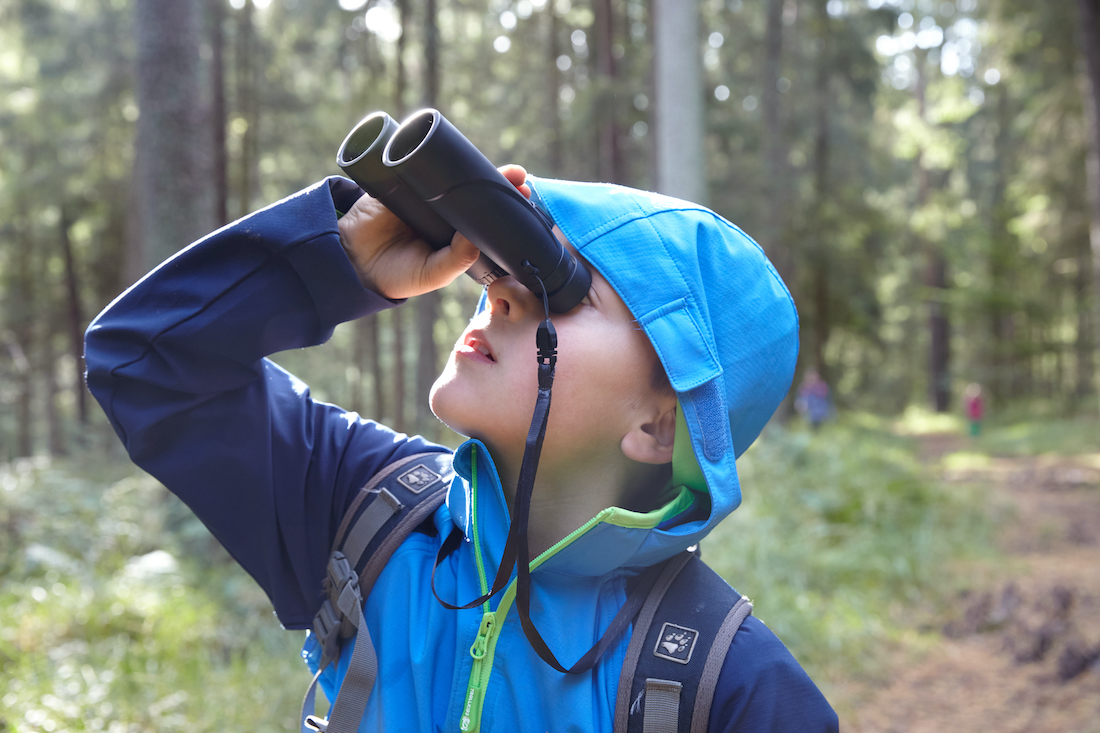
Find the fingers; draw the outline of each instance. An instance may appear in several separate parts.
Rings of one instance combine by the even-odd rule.
[[[530,187],[525,183],[527,172],[523,167],[515,164],[507,164],[499,168],[500,171],[508,181],[517,188],[526,198],[530,199],[531,195]]]
[[[417,289],[421,292],[426,292],[443,287],[451,282],[471,267],[480,255],[480,251],[464,234],[456,232],[450,245],[430,255],[425,264],[421,281]],[[523,167],[515,164],[508,164],[498,168],[503,176],[527,198],[531,198],[531,189],[526,183],[527,172]]]
[[[394,300],[421,295],[447,286],[472,266],[481,254],[473,243],[461,234],[456,234],[450,245],[434,251],[422,240],[414,240],[403,245],[400,253],[396,254],[387,264],[393,268],[384,278],[384,285],[376,290]],[[382,276],[376,276],[376,280],[382,280]]]
[[[394,300],[423,294],[446,286],[471,267],[480,255],[479,249],[465,236],[457,232],[449,245],[435,252],[405,224],[376,200],[364,195],[338,222],[341,242],[364,286]],[[500,167],[501,174],[527,198],[531,198],[531,188],[526,184],[527,172],[522,166],[512,164]]]
[[[471,267],[480,255],[480,250],[464,235],[457,231],[449,246],[433,253],[427,259],[419,282],[408,295],[416,295],[446,286]],[[532,197],[530,188],[526,183],[527,172],[523,167],[515,164],[508,164],[498,168],[503,176],[527,198]]]

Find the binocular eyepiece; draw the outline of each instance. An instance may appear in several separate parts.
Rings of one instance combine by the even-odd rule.
[[[449,244],[456,230],[464,234],[483,253],[467,273],[484,286],[501,276],[510,275],[541,297],[544,287],[552,312],[569,312],[587,295],[591,283],[589,273],[555,237],[549,217],[524,197],[467,138],[437,110],[426,108],[399,125],[387,114],[379,111],[366,117],[347,135],[336,156],[339,167],[367,193],[382,203],[437,250]]]

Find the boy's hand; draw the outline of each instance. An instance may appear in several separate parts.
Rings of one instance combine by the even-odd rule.
[[[365,194],[338,222],[341,242],[358,274],[362,285],[392,300],[412,297],[444,287],[466,271],[478,259],[479,251],[464,235],[456,233],[450,245],[436,251],[379,202]],[[529,199],[531,190],[525,183],[526,171],[518,165],[508,165],[500,168],[503,175]]]

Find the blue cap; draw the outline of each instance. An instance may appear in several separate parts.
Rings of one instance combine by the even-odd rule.
[[[669,197],[614,185],[527,178],[537,200],[583,257],[612,285],[649,338],[679,398],[682,418],[677,430],[673,480],[692,486],[702,476],[712,500],[710,516],[699,528],[701,536],[741,502],[735,460],[755,440],[791,387],[798,348],[798,317],[791,295],[759,245],[739,228],[705,207]]]

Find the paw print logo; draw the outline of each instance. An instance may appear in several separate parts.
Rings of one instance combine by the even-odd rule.
[[[428,487],[440,480],[441,476],[425,466],[417,466],[402,474],[397,478],[398,482],[410,491],[416,494],[420,493]]]
[[[655,656],[686,665],[690,660],[698,634],[696,630],[669,623],[664,623],[654,651]]]
[[[674,655],[681,654],[687,647],[691,640],[691,634],[683,632],[675,632],[666,635],[661,645],[669,655]]]

